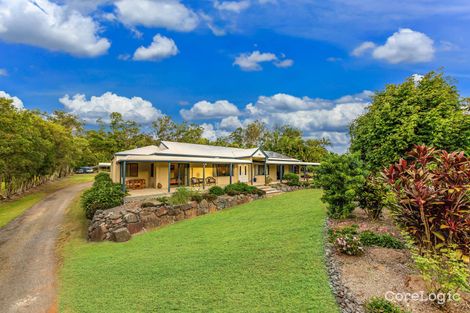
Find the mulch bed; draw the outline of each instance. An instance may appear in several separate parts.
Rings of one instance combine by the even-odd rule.
[[[338,301],[341,307],[342,312],[363,312],[361,306],[370,298],[375,296],[384,297],[387,291],[391,291],[395,293],[418,293],[426,290],[425,284],[414,267],[409,251],[405,249],[391,249],[379,247],[365,247],[365,253],[360,256],[350,256],[336,252],[328,243],[326,248],[327,259],[331,281]],[[369,230],[380,233],[388,233],[400,238],[400,232],[393,224],[392,218],[386,212],[383,219],[376,221],[369,219],[363,210],[356,209],[351,218],[339,221],[330,219],[327,223],[327,227],[335,229],[357,224],[360,231]],[[406,310],[416,313],[440,313],[444,312],[455,313],[470,313],[470,293],[460,293],[462,301],[448,304],[445,308],[441,308],[429,301],[393,301]]]

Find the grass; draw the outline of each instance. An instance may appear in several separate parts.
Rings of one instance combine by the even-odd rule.
[[[319,190],[303,190],[253,202],[216,213],[181,222],[134,237],[127,243],[87,243],[78,237],[70,238],[63,250],[64,262],[60,273],[59,304],[61,312],[290,312],[339,312],[330,288],[324,263],[323,234],[325,211],[319,199],[321,194]],[[77,207],[69,212],[79,212]]]
[[[44,185],[37,188],[34,192],[26,194],[20,198],[9,201],[0,202],[0,227],[4,226],[14,219],[22,214],[23,212],[42,200],[48,195],[58,190],[66,187],[75,184],[91,181],[93,180],[94,174],[84,174],[82,175],[75,175],[53,182]]]

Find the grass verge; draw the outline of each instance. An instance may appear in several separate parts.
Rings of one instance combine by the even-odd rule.
[[[58,190],[74,184],[77,184],[92,181],[94,177],[94,174],[84,174],[80,175],[75,175],[37,187],[34,191],[26,194],[20,198],[9,201],[0,202],[0,227],[2,227],[20,215],[25,211],[43,199],[48,195]]]
[[[119,244],[107,242],[96,244],[88,243],[73,236],[67,241],[63,250],[64,262],[60,273],[59,304],[61,312],[223,312],[339,312],[329,285],[324,261],[323,234],[325,211],[320,199],[321,193],[317,190],[303,190],[253,202],[220,212],[184,221],[134,237],[128,242]],[[75,206],[70,212],[70,217],[79,212]],[[83,225],[71,233],[77,235]]]

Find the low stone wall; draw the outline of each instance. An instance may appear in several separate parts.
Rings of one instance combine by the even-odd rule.
[[[202,200],[201,202],[192,201],[186,204],[180,205],[166,205],[155,203],[155,206],[141,207],[142,202],[130,202],[118,207],[103,211],[99,209],[95,214],[88,230],[88,239],[91,241],[100,241],[107,240],[121,242],[129,240],[132,234],[138,233],[142,231],[169,224],[185,219],[214,212],[235,206],[240,204],[247,203],[266,196],[251,195],[245,195],[229,196],[225,195],[217,197],[217,199],[213,201]]]
[[[291,186],[284,184],[278,183],[280,184],[272,184],[270,185],[271,187],[284,192],[288,192],[300,190],[307,189],[311,188],[308,186]]]

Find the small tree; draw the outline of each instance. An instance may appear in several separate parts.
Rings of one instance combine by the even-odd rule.
[[[369,175],[364,181],[364,182],[358,189],[357,194],[357,198],[359,206],[365,211],[370,218],[375,219],[379,219],[382,215],[383,209],[387,206],[388,202],[387,191],[384,185],[383,181],[372,175]]]
[[[340,155],[334,154],[330,154],[315,171],[315,183],[324,190],[322,201],[328,204],[328,215],[334,218],[344,218],[350,215],[356,206],[355,201],[358,190],[365,180],[364,173],[363,164],[356,155],[348,154]]]

